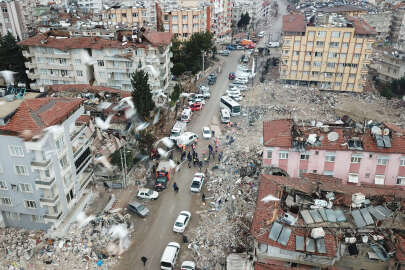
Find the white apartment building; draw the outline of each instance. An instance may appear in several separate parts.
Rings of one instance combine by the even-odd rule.
[[[123,41],[105,39],[98,37],[72,37],[66,34],[55,33],[50,31],[25,40],[19,43],[27,48],[22,54],[29,60],[25,63],[27,70],[28,77],[35,82],[30,84],[32,89],[40,89],[44,86],[58,84],[89,84],[97,86],[103,86],[132,92],[131,74],[140,69],[148,72],[150,85],[152,90],[161,89],[167,93],[170,80],[171,56],[170,48],[172,35],[170,33],[156,32],[138,33],[136,40],[134,42],[135,35],[130,30],[128,35],[124,35]]]
[[[0,34],[3,36],[10,32],[15,38],[19,38],[21,40],[28,36],[28,31],[30,28],[32,18],[31,14],[34,6],[35,8],[35,2],[28,0],[0,0]]]
[[[211,16],[211,32],[213,32],[218,42],[229,42],[231,38],[232,14],[232,0],[211,0],[212,7]]]
[[[102,10],[103,8],[103,0],[77,0],[77,4],[79,8],[86,12],[97,12]]]
[[[94,125],[81,122],[79,118],[84,112],[81,99],[57,98],[36,98],[40,93],[27,92],[24,98],[11,101],[0,98],[0,101],[5,102],[0,111],[0,185],[0,227],[15,227],[38,230],[45,230],[51,227],[57,227],[74,208],[85,192],[87,185],[91,182],[93,175],[93,170],[91,166],[92,158],[90,149],[94,136]]]

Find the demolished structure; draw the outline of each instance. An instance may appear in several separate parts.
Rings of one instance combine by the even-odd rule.
[[[404,237],[403,229],[404,225],[402,206],[404,202],[405,194],[400,188],[371,185],[354,186],[350,184],[345,184],[341,179],[313,174],[305,174],[302,179],[271,175],[262,175],[256,204],[256,208],[251,229],[251,233],[255,240],[255,258],[258,269],[272,269],[277,266],[279,270],[288,267],[302,267],[309,266],[321,268],[335,267],[351,265],[356,269],[369,269],[368,265],[372,264],[374,269],[397,269],[403,263]]]

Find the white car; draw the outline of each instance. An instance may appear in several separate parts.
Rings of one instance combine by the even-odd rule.
[[[241,94],[239,90],[237,89],[228,89],[227,91],[226,89],[226,94],[229,95],[239,95]]]
[[[210,91],[210,88],[209,87],[204,85],[200,85],[199,89],[200,89],[201,92],[208,91]]]
[[[249,72],[249,68],[247,66],[243,65],[238,65],[237,68],[238,71],[247,72],[248,73]]]
[[[181,266],[180,270],[193,270],[197,269],[195,267],[195,263],[192,261],[184,261]]]
[[[246,78],[236,78],[234,82],[234,84],[246,84],[248,83],[248,79]]]
[[[183,233],[185,230],[191,218],[191,213],[187,211],[181,211],[177,218],[173,227],[173,231],[179,233]]]
[[[179,136],[176,141],[178,146],[181,147],[185,145],[186,146],[190,145],[196,141],[197,139],[198,141],[198,135],[192,132],[185,132]]]
[[[137,197],[137,198],[141,199],[145,199],[156,200],[158,198],[159,194],[158,192],[147,188],[141,188],[138,190]]]
[[[204,182],[205,178],[205,175],[202,173],[196,173],[193,178],[190,189],[191,193],[192,192],[198,193],[201,192],[202,186]]]
[[[189,106],[190,106],[195,103],[198,103],[196,102],[203,104],[201,105],[205,105],[205,100],[203,96],[199,94],[196,95],[192,98],[188,100],[188,102]]]
[[[280,47],[280,43],[278,42],[269,42],[268,45],[268,47],[273,48],[275,48]]]
[[[229,97],[236,101],[240,101],[244,98],[239,94],[228,94],[228,98]]]
[[[210,139],[211,137],[211,131],[209,127],[203,127],[202,130],[202,135],[204,139]]]
[[[265,33],[266,32],[262,31],[258,34],[259,39],[260,38],[264,37]]]
[[[243,91],[247,91],[248,89],[249,88],[245,85],[233,85],[229,87],[229,90],[234,90]]]

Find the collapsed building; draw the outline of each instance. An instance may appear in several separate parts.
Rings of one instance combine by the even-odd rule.
[[[255,240],[255,251],[256,269],[290,269],[287,267],[296,267],[300,269],[342,269],[347,266],[351,269],[370,269],[370,264],[375,269],[399,269],[404,263],[404,218],[402,210],[405,194],[400,188],[365,184],[358,186],[344,183],[341,179],[332,177],[313,174],[305,174],[302,179],[271,175],[262,175],[256,205],[256,209],[251,228],[251,233]]]

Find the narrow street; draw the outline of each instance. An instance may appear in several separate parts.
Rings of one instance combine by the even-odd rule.
[[[148,259],[147,264],[145,269],[160,269],[160,259],[164,249],[169,242],[174,241],[182,245],[179,258],[176,264],[180,265],[183,260],[191,260],[191,257],[184,258],[184,254],[188,244],[184,244],[181,235],[174,233],[172,229],[175,220],[180,211],[187,210],[192,213],[191,222],[186,230],[185,235],[190,231],[191,227],[198,223],[198,214],[195,212],[201,208],[201,194],[192,194],[189,190],[193,174],[199,169],[195,168],[188,168],[186,162],[181,169],[169,183],[169,188],[159,194],[160,198],[156,201],[145,203],[151,212],[149,216],[143,219],[135,216],[135,236],[133,244],[130,248],[121,258],[120,262],[115,269],[120,270],[144,269],[140,258],[145,255]],[[188,124],[187,130],[194,132],[200,136],[197,151],[200,155],[203,150],[207,150],[208,140],[202,139],[201,131],[203,126],[210,126],[212,123],[219,124],[219,100],[221,96],[227,88],[228,81],[227,74],[235,70],[242,52],[238,51],[234,51],[227,57],[221,74],[218,74],[216,85],[211,86],[211,97],[201,112],[194,113],[191,123]],[[173,181],[175,181],[179,187],[179,194],[175,193],[172,188]]]

